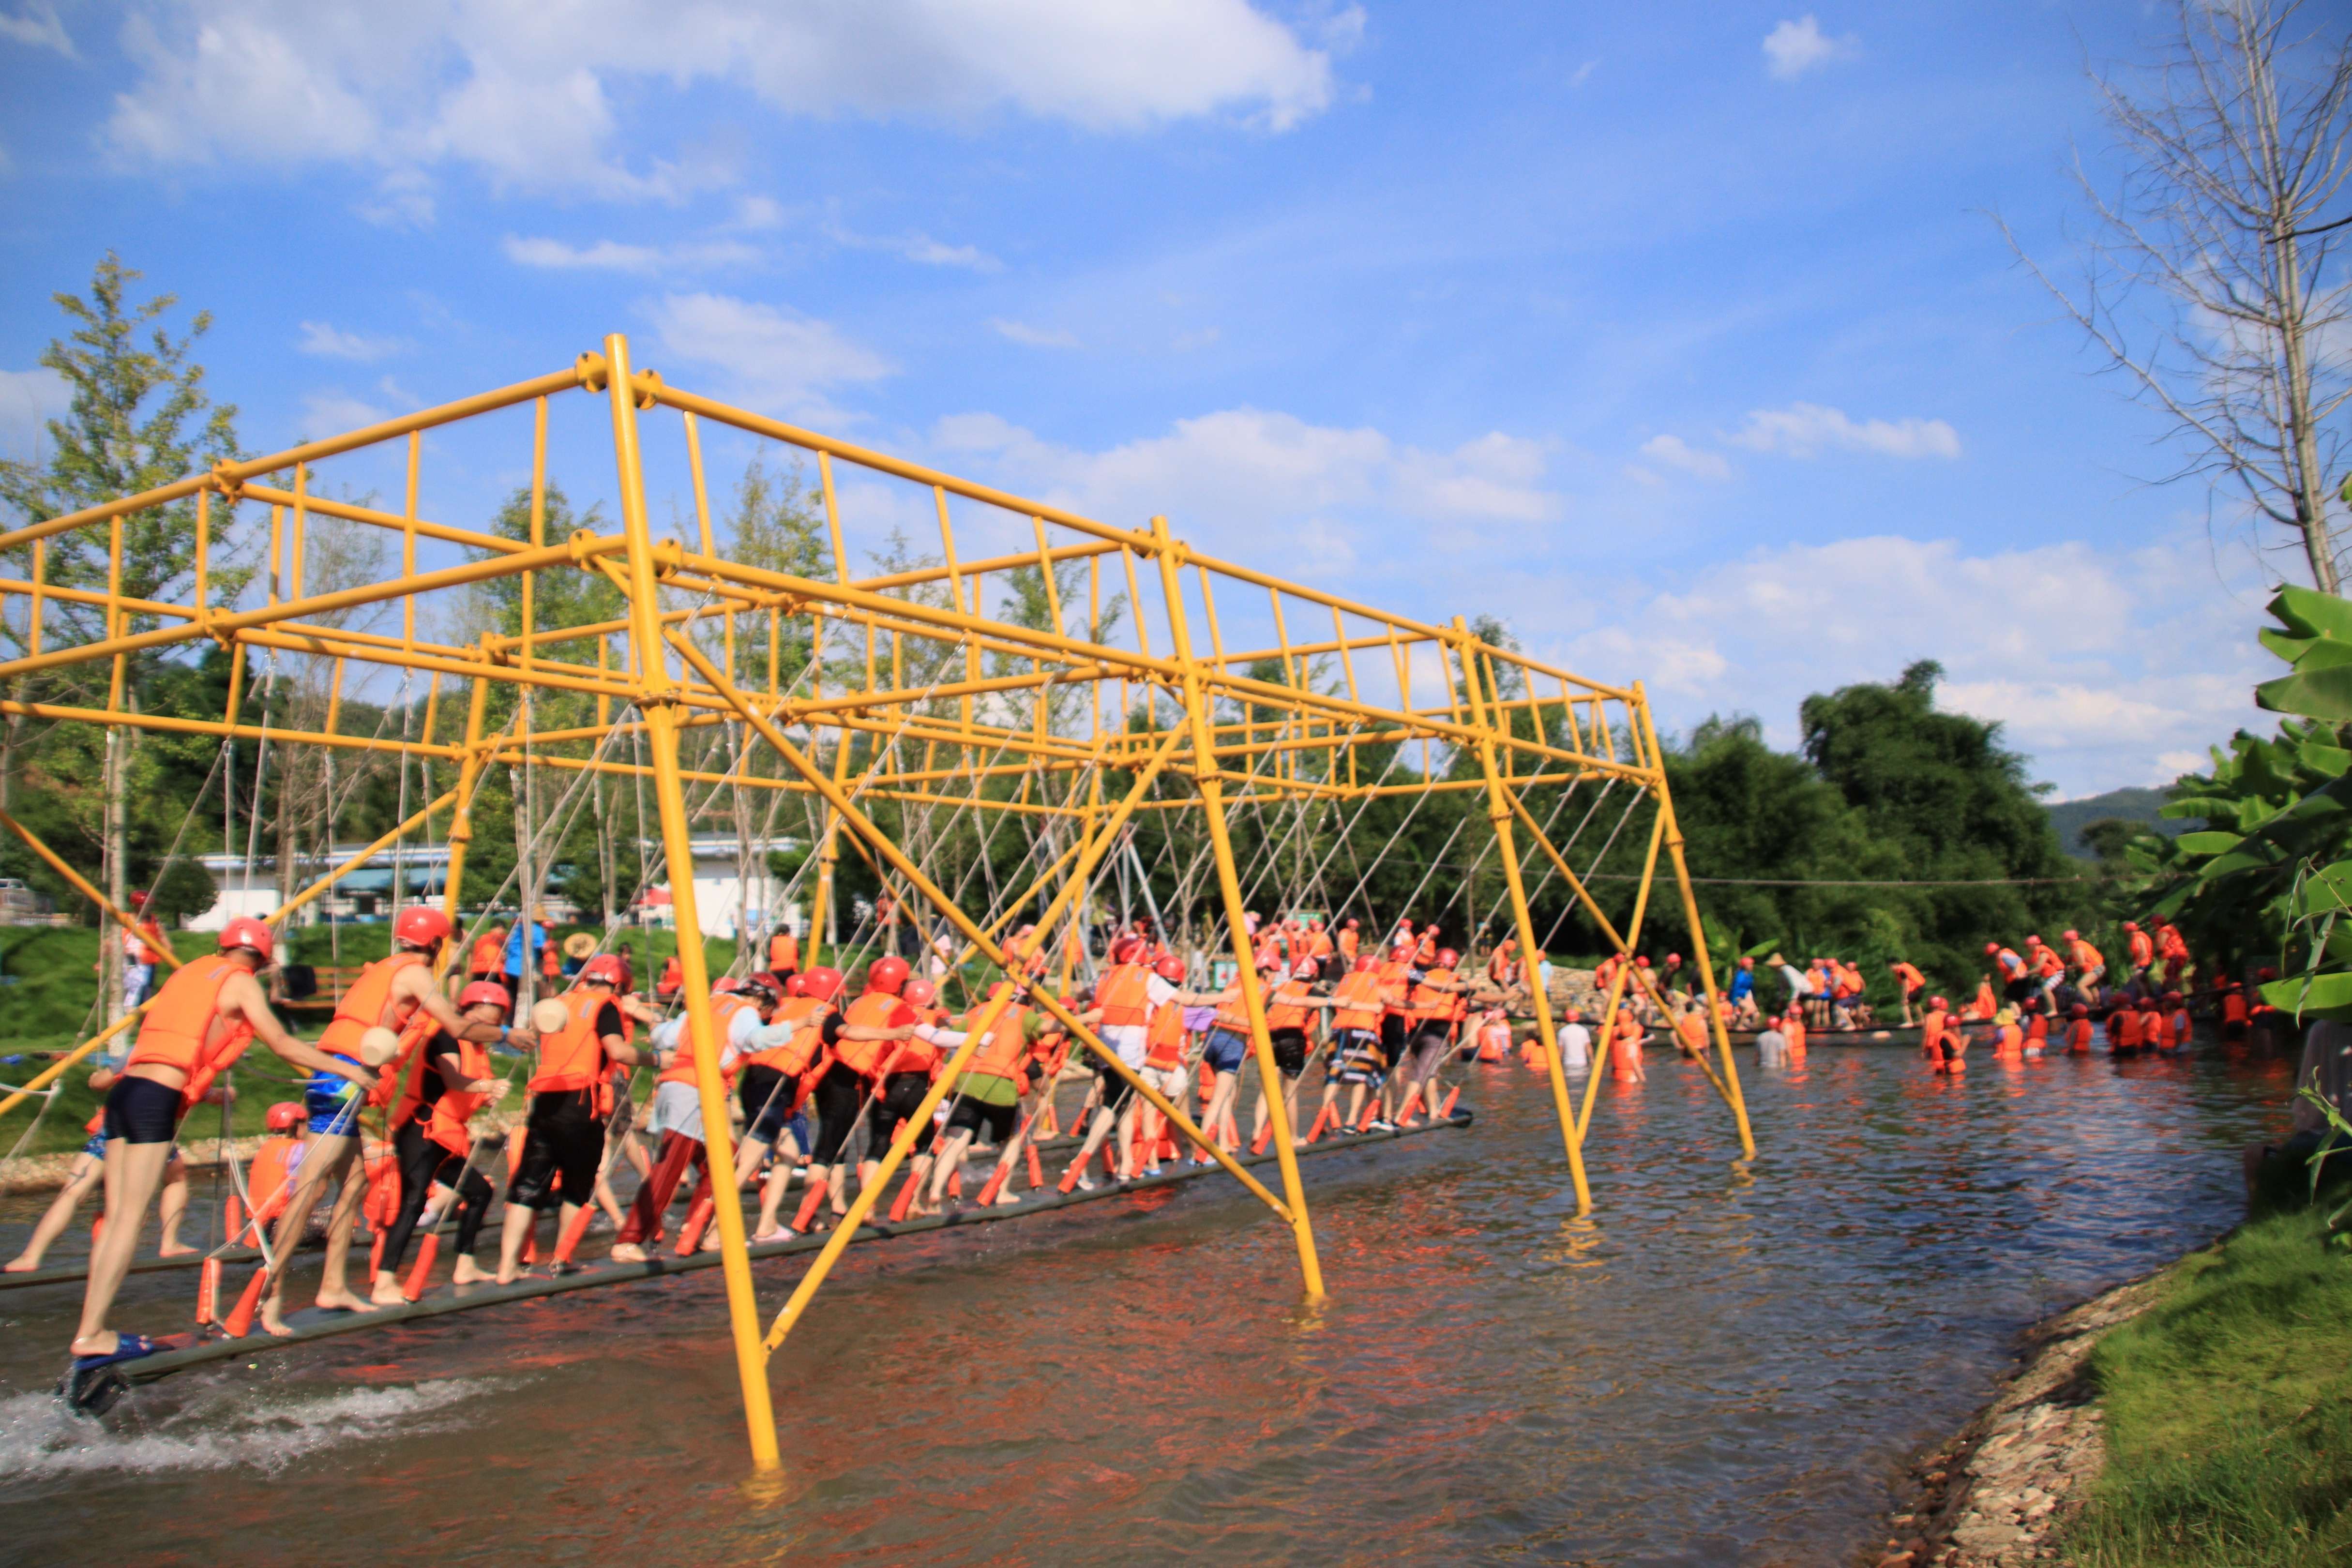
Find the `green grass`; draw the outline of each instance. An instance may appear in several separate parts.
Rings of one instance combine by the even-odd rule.
[[[98,982],[94,968],[98,956],[100,933],[92,928],[0,927],[0,973],[9,983],[0,993],[0,1046],[12,1052],[22,1047],[20,1042],[32,1038],[73,1034],[89,1018]]]
[[[2085,1568],[2209,1568],[2352,1562],[2352,1253],[2326,1246],[2318,1214],[2305,1209],[2252,1221],[2213,1251],[2184,1263],[2158,1304],[2099,1343],[2090,1364],[2105,1405],[2108,1465],[2066,1543]]]

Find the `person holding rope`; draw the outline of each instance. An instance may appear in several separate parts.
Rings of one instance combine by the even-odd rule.
[[[659,1070],[647,1131],[660,1140],[651,1173],[643,1181],[609,1255],[614,1262],[646,1262],[645,1245],[659,1237],[666,1213],[689,1166],[698,1173],[705,1192],[712,1191],[696,1060],[687,1018],[681,1016],[656,1026],[648,1038]],[[757,1048],[757,1037],[782,1000],[782,985],[768,973],[759,973],[749,981],[721,980],[712,989],[709,1012],[718,1037],[719,1068],[724,1083],[732,1089],[741,1060]]]
[[[802,1108],[816,1084],[809,1069],[839,1043],[842,1021],[835,1005],[844,981],[838,971],[821,965],[793,976],[766,1023],[754,1033],[737,1083],[746,1124],[738,1150],[737,1185],[749,1181],[764,1162],[769,1164],[754,1241],[763,1243],[785,1239],[790,1233],[779,1226],[778,1215],[797,1156],[808,1152],[806,1122]]]
[[[1146,966],[1148,946],[1140,937],[1126,934],[1113,945],[1110,965],[1096,982],[1092,1007],[1081,1016],[1123,1064],[1139,1075],[1150,1068],[1151,1019],[1167,1008],[1226,1003],[1239,1011],[1239,980],[1224,993],[1202,994],[1178,989],[1185,972],[1181,962],[1171,957],[1155,968]],[[1097,1064],[1099,1096],[1074,1168],[1082,1170],[1116,1129],[1118,1152],[1108,1166],[1119,1180],[1135,1175],[1132,1144],[1139,1104],[1130,1083],[1105,1063]],[[1218,1034],[1232,1035],[1225,1013],[1220,1011],[1220,1030],[1212,1034],[1212,1058],[1220,1075],[1207,1126],[1213,1131],[1218,1116],[1230,1110],[1240,1063],[1235,1050],[1216,1054]],[[1244,1018],[1238,1033],[1245,1043],[1249,1027]],[[1230,1069],[1222,1065],[1224,1056],[1234,1058]]]
[[[433,1034],[410,1068],[408,1084],[389,1118],[399,1177],[400,1205],[386,1230],[371,1297],[374,1306],[394,1306],[404,1300],[399,1267],[451,1152],[433,1131],[440,1101],[455,1091],[465,1112],[456,1122],[461,1131],[474,1109],[503,1098],[508,1083],[493,1074],[482,1044],[442,1029]],[[503,1038],[527,1045],[537,1037],[528,1029],[509,1030],[507,1026],[513,1000],[503,985],[494,981],[475,981],[459,994],[458,1008],[467,1023],[490,1026]],[[489,1197],[486,1181],[470,1172],[482,1189],[483,1205],[471,1215],[473,1230],[478,1231]],[[461,1272],[469,1261],[470,1241],[461,1229]],[[461,1165],[471,1152],[469,1137],[456,1151]],[[458,1178],[452,1174],[444,1184],[455,1185]]]
[[[1360,954],[1351,973],[1342,977],[1330,998],[1332,1034],[1317,1128],[1336,1118],[1339,1127],[1352,1125],[1360,1118],[1368,1094],[1379,1091],[1385,1079],[1388,1058],[1381,1046],[1381,1027],[1386,1006],[1386,989],[1381,978],[1380,961],[1370,954]],[[1349,1105],[1343,1116],[1336,1109],[1341,1085],[1353,1088]]]
[[[1013,991],[986,1039],[952,1087],[954,1103],[944,1126],[945,1140],[929,1172],[927,1205],[919,1200],[916,1213],[936,1213],[944,1205],[950,1186],[973,1144],[984,1131],[988,1142],[999,1147],[997,1168],[1010,1177],[1029,1131],[1029,1121],[1021,1117],[1021,1075],[1045,1016],[1024,1005],[1027,993],[1015,990],[1008,980],[992,983],[983,1002],[966,1015],[966,1025],[975,1021],[990,1002]],[[965,1043],[968,1034],[926,1024],[917,1031],[932,1047],[950,1053]],[[995,1203],[1017,1202],[998,1178]]]
[[[813,1179],[824,1179],[835,1215],[847,1213],[844,1152],[859,1120],[866,1117],[877,1136],[857,1165],[861,1183],[871,1180],[879,1166],[880,1138],[886,1137],[896,1118],[868,1115],[880,1098],[894,1044],[908,1037],[919,1019],[899,994],[910,973],[905,961],[892,954],[875,959],[867,967],[865,991],[850,1003],[815,1077],[813,1091],[819,1120],[812,1166]]]
[[[1407,996],[1408,1046],[1398,1069],[1400,1095],[1392,1122],[1410,1115],[1414,1105],[1426,1100],[1425,1109],[1433,1118],[1437,1108],[1432,1086],[1449,1046],[1469,987],[1456,973],[1460,956],[1452,949],[1438,949],[1430,965],[1411,972],[1411,988]]]
[[[593,1201],[601,1171],[614,1091],[608,1073],[613,1065],[637,1067],[646,1056],[626,1039],[629,1027],[617,995],[621,965],[614,955],[600,955],[584,964],[571,991],[538,1004],[548,1014],[537,1042],[538,1070],[525,1085],[530,1097],[521,1158],[508,1189],[497,1282],[508,1285],[520,1277],[521,1248],[542,1208],[560,1207],[560,1229],[568,1230],[579,1207]]]
[[[377,1028],[393,1032],[396,1052],[386,1060],[364,1063],[377,1071],[365,1097],[368,1103],[391,1108],[420,1069],[416,1058],[430,1025],[483,1044],[503,1037],[503,1026],[467,1020],[449,1000],[435,977],[435,958],[454,931],[447,916],[427,905],[406,908],[393,924],[393,952],[365,967],[341,998],[320,1042],[320,1048],[344,1064],[362,1066],[367,1054],[363,1037]],[[281,1338],[292,1332],[284,1323],[285,1266],[329,1180],[341,1180],[341,1191],[330,1215],[323,1272],[315,1304],[322,1310],[364,1311],[374,1306],[348,1289],[346,1274],[352,1227],[366,1193],[366,1184],[352,1176],[362,1142],[357,1121],[361,1097],[348,1089],[341,1069],[315,1071],[303,1097],[315,1141],[279,1220],[273,1244],[279,1262],[270,1269],[260,1320],[264,1331]]]
[[[295,1038],[279,1024],[256,975],[274,960],[274,933],[258,921],[239,917],[222,930],[217,955],[190,961],[170,976],[149,1006],[122,1070],[110,1087],[103,1114],[106,1221],[91,1258],[65,1394],[79,1405],[93,1373],[158,1350],[154,1340],[110,1329],[107,1321],[137,1246],[148,1205],[155,1196],[183,1116],[211,1092],[215,1079],[257,1038],[289,1065],[345,1079],[359,1090],[374,1079],[373,1071]]]
[[[1320,973],[1320,965],[1311,958],[1305,958],[1267,994],[1265,1012],[1276,1065],[1297,1142],[1302,1147],[1305,1140],[1296,1131],[1297,1089],[1314,1049],[1310,1037],[1310,1016],[1336,1005],[1330,996],[1317,997],[1307,987]],[[1253,1111],[1252,1147],[1261,1147],[1270,1115],[1267,1086],[1262,1079]]]

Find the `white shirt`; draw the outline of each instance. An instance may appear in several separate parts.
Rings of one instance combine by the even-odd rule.
[[[1582,1066],[1590,1064],[1591,1033],[1581,1023],[1570,1023],[1557,1033],[1564,1066]]]
[[[1782,1033],[1776,1029],[1769,1029],[1760,1033],[1758,1037],[1759,1065],[1777,1065],[1786,1060],[1787,1054],[1787,1042]]]
[[[734,1065],[739,1057],[764,1047],[759,1038],[763,1029],[755,1009],[748,1006],[734,1011],[720,1054],[721,1071]],[[687,1020],[684,1014],[654,1026],[648,1037],[657,1051],[667,1052],[688,1048],[684,1030]],[[780,1045],[793,1032],[786,1027],[780,1037],[766,1044]]]

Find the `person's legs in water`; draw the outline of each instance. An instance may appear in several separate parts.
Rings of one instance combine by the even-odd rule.
[[[366,1310],[369,1305],[352,1297],[348,1302],[331,1299],[327,1277],[341,1287],[350,1242],[349,1228],[364,1192],[364,1183],[348,1176],[358,1152],[359,1140],[348,1134],[318,1132],[314,1131],[286,1205],[274,1226],[271,1249],[278,1259],[259,1318],[265,1331],[282,1338],[291,1332],[283,1321],[287,1272],[314,1209],[329,1183],[341,1176],[346,1184],[331,1212],[327,1233],[328,1256],[337,1267],[322,1280],[319,1304]],[[342,1225],[340,1245],[335,1222],[339,1217]]]
[[[118,1337],[106,1320],[135,1253],[147,1206],[156,1194],[172,1146],[168,1140],[133,1143],[123,1138],[108,1139],[104,1174],[107,1223],[92,1253],[83,1309],[70,1352],[77,1356],[107,1354],[116,1351]]]
[[[105,1168],[103,1153],[93,1154],[86,1149],[70,1163],[67,1183],[46,1209],[23,1250],[0,1268],[0,1272],[19,1273],[38,1270],[47,1250],[68,1226],[81,1200],[101,1187]],[[101,1133],[91,1138],[103,1151],[104,1140]]]

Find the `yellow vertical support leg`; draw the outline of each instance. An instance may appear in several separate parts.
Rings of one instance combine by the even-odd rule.
[[[1177,658],[1181,667],[1195,777],[1210,837],[1259,1072],[1306,1294],[1312,1300],[1325,1294],[1311,1221],[1299,1175],[1292,1126],[1265,1013],[1265,998],[1254,961],[1241,888],[1232,850],[1208,721],[1208,698],[1191,652],[1188,619],[1182,601],[1174,552],[1164,517],[1154,517],[1151,524]]]
[[[1520,948],[1528,968],[1531,996],[1580,1216],[1590,1214],[1592,1205],[1581,1148],[1581,1132],[1569,1093],[1547,992],[1535,959],[1534,932],[1511,821],[1512,810],[1496,766],[1496,748],[1476,671],[1478,663],[1465,645],[1463,660],[1475,725],[1479,733],[1478,752],[1486,788],[1488,810],[1507,879]],[[1455,628],[1467,637],[1466,625],[1457,616]]]
[[[710,1171],[731,1173],[735,1161],[693,886],[691,842],[677,752],[677,691],[663,648],[653,551],[647,518],[626,340],[616,333],[605,339],[608,384],[627,551],[632,637],[641,653],[641,693],[671,888],[688,1028]],[[716,1207],[730,1322],[754,1470],[774,1471],[781,1462],[741,1209],[731,1190]]]

